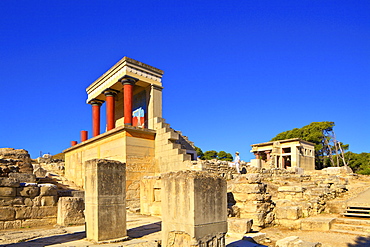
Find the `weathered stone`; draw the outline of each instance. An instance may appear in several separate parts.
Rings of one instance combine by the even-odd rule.
[[[22,227],[37,227],[42,226],[55,225],[57,221],[57,217],[46,217],[48,218],[36,219],[26,219],[22,221]]]
[[[0,220],[5,221],[10,221],[15,219],[15,211],[13,207],[0,207]]]
[[[14,178],[0,177],[0,187],[19,187],[20,185],[19,181],[18,180]]]
[[[301,230],[308,230],[323,231],[329,231],[332,225],[335,221],[335,218],[306,218],[308,219],[303,219],[301,222]]]
[[[41,196],[41,206],[56,206],[58,201],[58,197],[56,196]]]
[[[87,238],[96,241],[101,241],[126,237],[126,200],[125,195],[126,185],[126,164],[122,163],[118,161],[98,159],[94,159],[85,162],[85,193],[85,214]]]
[[[22,225],[22,221],[20,220],[12,220],[10,221],[4,221],[3,229],[19,229]]]
[[[233,184],[230,189],[228,188],[229,191],[237,192],[242,193],[264,193],[266,190],[266,185],[264,184]]]
[[[43,185],[39,185],[40,191],[40,196],[57,196],[57,187],[55,185],[51,184],[41,184]]]
[[[41,178],[45,178],[47,175],[48,173],[49,172],[41,167],[40,167],[36,169],[35,169],[33,173],[36,177]]]
[[[9,173],[9,178],[17,179],[20,182],[25,182],[32,183],[36,182],[36,176],[34,174],[26,173]]]
[[[23,205],[24,203],[24,198],[22,197],[0,197],[0,206],[8,206],[19,205]]]
[[[33,198],[39,195],[39,187],[35,186],[29,186],[27,187],[23,187],[17,188],[17,196],[20,196]]]
[[[277,207],[275,213],[276,219],[286,219],[295,220],[302,217],[302,208],[297,206],[292,206],[290,207]]]
[[[60,197],[58,203],[58,211],[57,224],[62,226],[75,225],[81,225],[85,223],[84,209],[85,209],[84,201],[82,198],[72,197]]]
[[[10,187],[0,187],[0,197],[15,197],[16,195],[16,188]]]
[[[226,181],[222,178],[218,176],[209,174],[205,172],[185,171],[183,172],[169,173],[162,175],[162,207],[167,209],[162,215],[162,220],[163,246],[176,246],[171,243],[176,242],[173,233],[176,232],[184,236],[188,236],[193,241],[189,243],[189,238],[184,246],[202,246],[210,242],[215,246],[223,246],[227,229],[227,204]],[[184,242],[182,240],[177,243]]]
[[[57,215],[57,207],[55,206],[41,206],[43,207],[36,206],[32,207],[20,206],[16,206],[18,207],[14,207],[14,208],[16,212],[16,219],[30,219],[30,218],[34,219],[48,217],[56,217]]]
[[[317,243],[314,243],[306,241],[299,239],[299,237],[295,236],[291,236],[283,239],[281,239],[277,241],[275,246],[278,247],[320,247],[322,246],[321,243],[315,242]]]
[[[278,188],[278,192],[303,192],[303,188],[300,186],[282,186]]]
[[[247,233],[251,232],[253,221],[252,219],[246,219],[232,218],[228,218],[228,232],[231,232],[241,234]]]

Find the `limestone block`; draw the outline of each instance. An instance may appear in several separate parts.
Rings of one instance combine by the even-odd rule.
[[[16,188],[10,187],[0,187],[0,197],[15,197],[16,195]]]
[[[332,225],[335,221],[335,218],[306,218],[308,219],[303,219],[301,222],[301,230],[308,230],[323,231],[329,231]]]
[[[265,197],[264,194],[253,194],[239,193],[235,192],[233,194],[235,201],[239,202],[254,201],[265,201]]]
[[[282,186],[278,188],[278,192],[293,192],[297,193],[299,192],[303,192],[303,187],[299,186]]]
[[[52,184],[41,184],[38,186],[40,189],[40,196],[57,196],[57,186],[56,186]]]
[[[19,205],[23,205],[24,203],[24,198],[22,197],[0,197],[0,206],[8,206]]]
[[[19,229],[22,225],[22,221],[20,220],[14,220],[10,221],[5,221],[3,227],[5,229]]]
[[[266,185],[264,184],[234,184],[232,185],[231,186],[230,191],[234,192],[243,193],[264,193],[266,190]]]
[[[70,197],[60,197],[58,203],[58,209],[57,224],[62,226],[75,225],[81,225],[85,223],[84,208],[85,208],[84,201],[82,198]]]
[[[34,183],[36,182],[36,176],[34,174],[26,173],[9,173],[9,178],[17,179],[19,182],[23,182]]]
[[[48,172],[46,172],[48,171],[42,168],[43,167],[39,167],[33,171],[33,173],[36,177],[40,178],[44,178],[46,177]]]
[[[242,234],[251,232],[253,223],[253,220],[251,219],[230,218],[229,218],[228,219],[228,232],[237,233]]]
[[[19,187],[20,185],[19,181],[18,180],[14,178],[0,177],[0,187]]]
[[[0,221],[0,230],[4,230],[4,221]]]
[[[22,227],[35,227],[51,225],[55,225],[57,221],[57,217],[46,217],[48,218],[36,219],[27,219],[22,221]]]
[[[154,192],[154,201],[156,202],[160,202],[161,200],[161,190],[159,189],[155,189]]]
[[[270,203],[266,203],[259,201],[247,201],[249,202],[241,203],[237,202],[236,205],[240,208],[240,212],[247,213],[264,213],[269,209],[270,205]]]
[[[58,201],[58,197],[56,196],[40,196],[41,198],[41,206],[56,206]]]
[[[293,206],[289,207],[277,207],[275,213],[276,219],[287,219],[294,220],[298,219],[302,217],[302,208],[298,206]]]
[[[15,219],[15,211],[13,207],[0,207],[0,220],[5,221],[10,221]]]
[[[57,215],[57,207],[55,206],[45,206],[41,207],[37,206],[32,207],[22,206],[16,206],[18,207],[14,207],[14,208],[16,212],[16,219],[30,219],[30,218],[34,219],[48,217],[56,217]]]
[[[276,219],[275,222],[276,223],[281,226],[285,227],[289,229],[293,229],[296,230],[301,229],[301,219],[296,220],[282,219]]]
[[[17,196],[28,197],[33,198],[39,195],[39,187],[35,186],[26,186],[28,187],[23,187],[17,188]]]

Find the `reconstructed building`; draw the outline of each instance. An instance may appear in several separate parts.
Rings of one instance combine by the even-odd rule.
[[[252,159],[252,165],[264,168],[284,168],[297,167],[302,168],[305,170],[315,170],[315,158],[314,143],[309,142],[298,138],[294,138],[292,139],[280,140],[278,141],[261,143],[257,144],[253,144],[251,152],[255,155],[256,159]]]
[[[163,71],[125,56],[87,88],[87,102],[92,108],[92,138],[88,139],[87,131],[81,131],[81,142],[73,141],[71,147],[65,150],[65,176],[76,183],[76,185],[83,187],[85,176],[85,161],[93,159],[110,159],[126,163],[126,199],[128,207],[139,207],[139,184],[142,177],[147,176],[153,176],[166,172],[193,169],[198,169],[192,165],[191,160],[196,159],[193,143],[189,141],[182,133],[171,128],[162,117],[162,81]],[[106,108],[106,129],[105,133],[100,133],[100,109],[103,104]]]

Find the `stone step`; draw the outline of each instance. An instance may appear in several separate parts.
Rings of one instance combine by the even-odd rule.
[[[359,231],[352,231],[344,230],[336,229],[332,229],[329,231],[338,233],[349,234],[363,236],[370,236],[370,233]]]
[[[365,213],[369,214],[370,212],[370,210],[364,209],[357,209],[349,208],[351,209],[347,208],[346,211],[348,213],[354,213],[356,212],[361,213]]]
[[[370,226],[370,220],[364,219],[348,218],[336,218],[336,219],[335,223],[342,224],[360,225],[366,225]]]
[[[335,224],[333,225],[332,225],[331,229],[339,230],[343,230],[356,231],[366,232],[370,233],[370,226],[359,225],[343,224]]]
[[[370,217],[370,214],[353,213],[342,213],[341,215],[345,216],[360,217],[367,217],[365,218]]]

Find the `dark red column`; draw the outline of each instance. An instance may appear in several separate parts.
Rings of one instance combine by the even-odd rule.
[[[88,131],[82,130],[80,134],[81,136],[81,142],[83,142],[87,140],[88,138]]]
[[[116,91],[114,90],[108,89],[104,91],[104,93],[106,97],[106,113],[107,131],[108,131],[115,128],[115,99]]]
[[[71,146],[73,146],[77,145],[77,141],[71,141]]]
[[[99,100],[93,100],[89,103],[92,105],[92,125],[93,137],[94,137],[100,134],[100,107],[102,103],[103,102]]]
[[[120,79],[120,81],[123,85],[123,89],[124,111],[124,124],[127,125],[132,125],[132,108],[133,88],[135,84],[135,83],[138,79],[132,77],[126,76],[124,76],[124,77]]]

